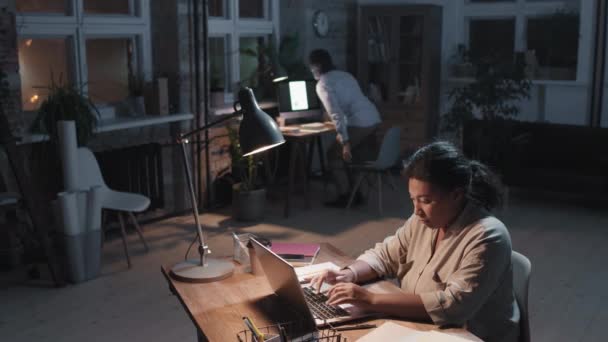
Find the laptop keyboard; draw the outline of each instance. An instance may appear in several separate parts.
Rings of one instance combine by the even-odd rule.
[[[346,316],[350,316],[348,312],[338,306],[332,306],[325,303],[328,299],[328,297],[321,293],[316,293],[315,290],[310,287],[303,287],[304,296],[314,316],[319,319],[324,320],[328,320],[328,319]]]

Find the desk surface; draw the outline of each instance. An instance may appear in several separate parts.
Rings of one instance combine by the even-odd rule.
[[[237,341],[236,334],[245,328],[242,319],[243,315],[251,317],[258,326],[272,325],[276,322],[281,322],[297,320],[297,317],[290,317],[288,313],[277,310],[279,304],[264,276],[257,276],[243,271],[243,267],[237,265],[234,275],[226,279],[216,282],[200,284],[180,282],[169,276],[170,266],[162,266],[161,270],[168,282],[170,288],[178,298],[192,320],[202,339],[212,341]],[[320,252],[316,260],[320,262],[331,261],[340,266],[345,266],[353,261],[332,245],[322,242]],[[412,328],[424,331],[438,329],[434,324],[417,323],[393,319],[391,321]],[[475,336],[463,329],[445,329],[441,332],[453,334],[466,338],[472,341],[481,341]],[[340,333],[350,341],[354,341],[372,330],[352,330]],[[378,285],[385,290],[400,291],[395,285],[387,281],[383,281]],[[369,321],[379,326],[390,319],[374,319]]]
[[[307,129],[302,127],[302,125],[292,125],[284,126],[284,129],[281,129],[283,136],[287,139],[312,137],[321,134],[334,131],[336,130],[334,124],[330,122],[323,122],[324,127],[316,129]],[[298,128],[298,131],[290,131],[288,130],[293,128]]]

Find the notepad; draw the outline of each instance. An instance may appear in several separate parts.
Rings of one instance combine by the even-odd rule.
[[[301,124],[300,127],[304,130],[311,130],[315,131],[318,130],[322,130],[325,128],[325,124],[321,122],[315,122],[311,123]]]
[[[470,341],[461,337],[436,331],[421,331],[403,326],[392,322],[386,322],[379,327],[375,329],[358,340],[360,342],[395,341],[396,342],[470,342]]]

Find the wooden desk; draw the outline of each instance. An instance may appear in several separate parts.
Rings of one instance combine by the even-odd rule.
[[[331,123],[325,123],[325,127],[317,130],[307,130],[301,129],[295,132],[286,131],[282,132],[286,140],[290,145],[290,157],[288,174],[288,187],[285,199],[284,216],[288,218],[290,209],[290,199],[294,189],[297,170],[302,170],[302,182],[304,185],[305,202],[306,208],[310,208],[310,198],[307,185],[315,144],[317,145],[318,151],[324,182],[326,182],[325,174],[326,172],[324,158],[324,151],[322,146],[321,135],[335,131],[335,126]],[[299,167],[296,164],[299,157],[301,163]],[[295,125],[290,127],[299,127],[299,125]],[[306,161],[302,160],[306,155]],[[307,152],[307,144],[309,148]]]
[[[266,326],[279,322],[294,321],[299,318],[284,310],[280,310],[281,306],[264,277],[243,272],[243,267],[237,265],[234,275],[226,279],[215,282],[202,284],[179,282],[169,276],[170,266],[162,266],[161,270],[167,280],[170,289],[178,298],[194,324],[197,330],[199,341],[237,341],[236,334],[245,329],[242,319],[243,315],[251,317],[258,326]],[[340,266],[344,266],[352,262],[352,259],[346,256],[335,247],[327,243],[322,243],[320,252],[316,260],[320,262],[331,261]],[[424,331],[438,329],[434,324],[418,323],[392,319],[390,320],[402,325]],[[341,332],[342,336],[353,342],[371,330],[352,330]],[[463,329],[446,329],[441,332],[448,332],[473,341],[482,341]],[[378,284],[382,289],[390,291],[401,291],[395,285],[387,281],[383,281]],[[374,319],[369,321],[379,326],[389,319]]]

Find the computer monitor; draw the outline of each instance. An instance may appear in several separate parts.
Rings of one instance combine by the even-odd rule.
[[[316,81],[310,80],[290,80],[278,83],[278,97],[280,117],[286,120],[309,121],[319,121],[322,117],[320,103],[315,90]]]

